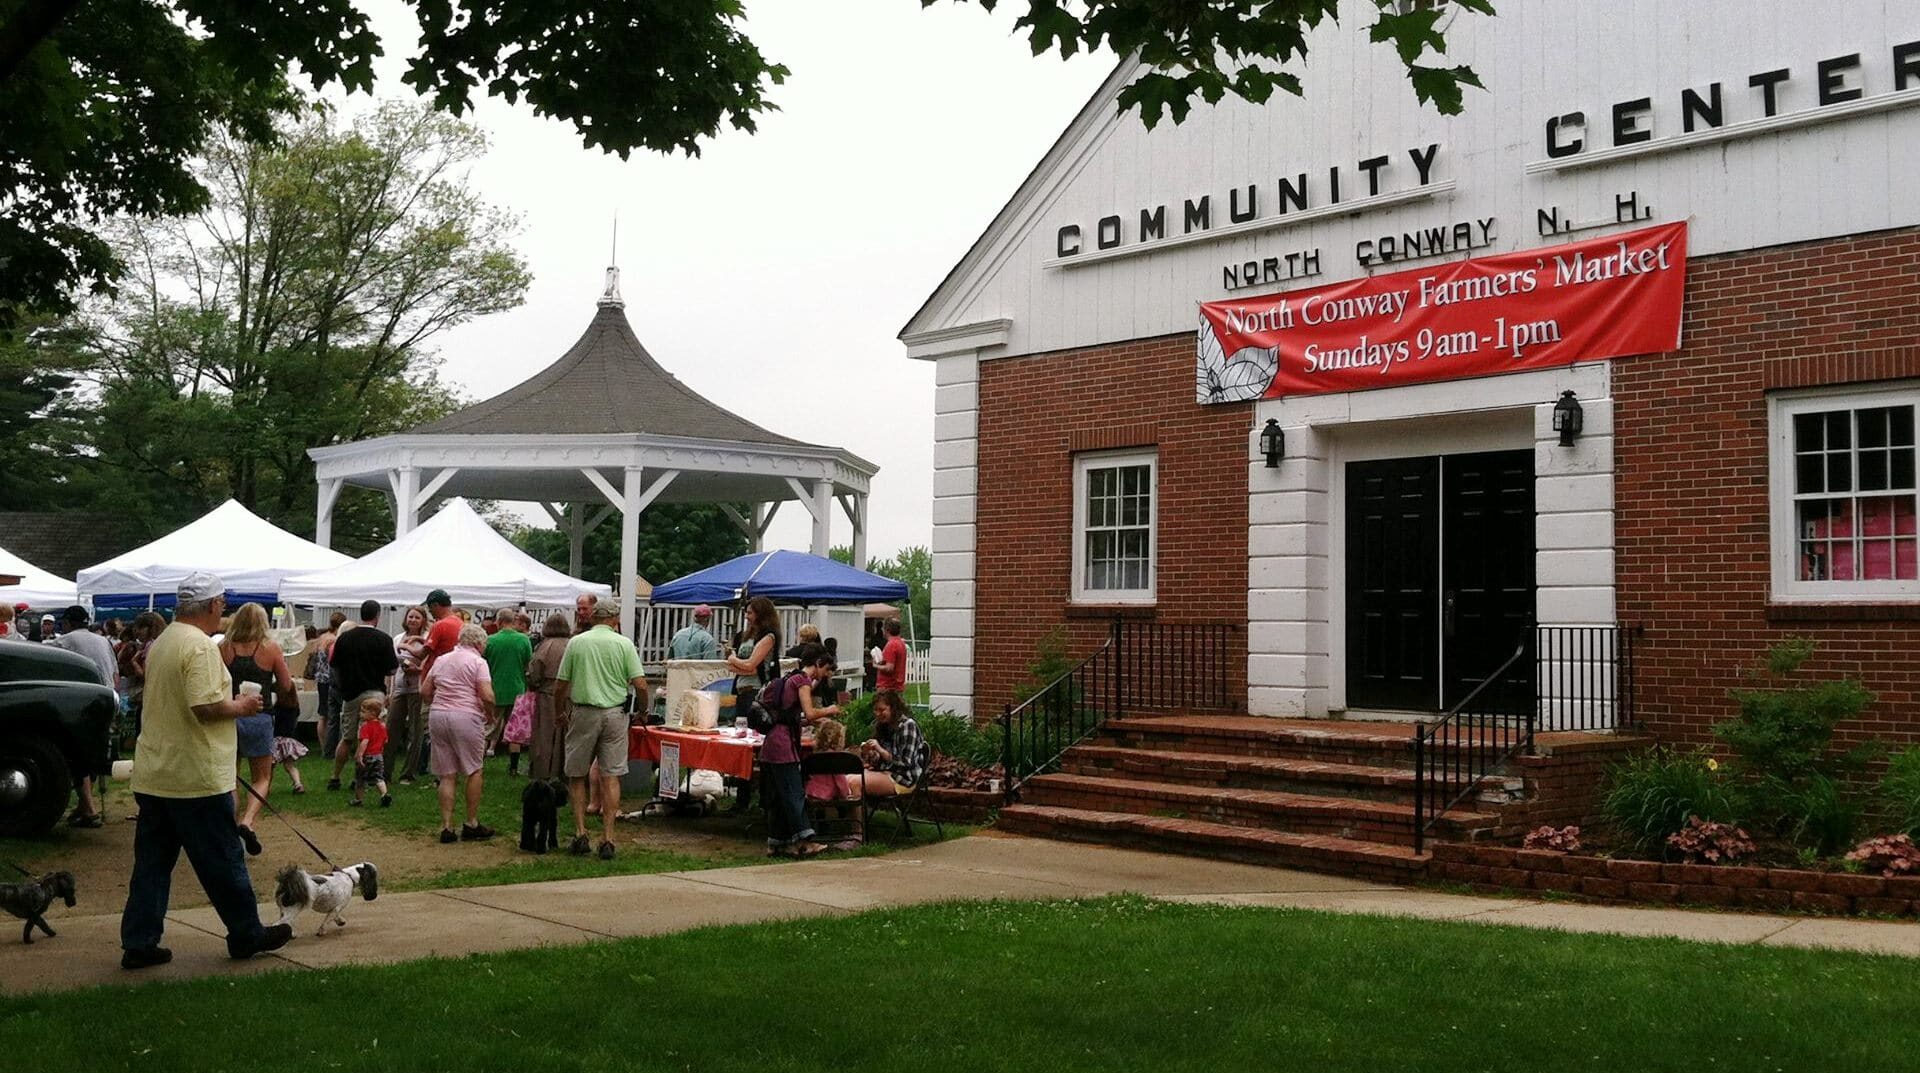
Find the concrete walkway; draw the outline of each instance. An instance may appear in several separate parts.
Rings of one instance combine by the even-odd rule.
[[[826,915],[953,899],[1039,899],[1135,892],[1175,901],[1405,916],[1636,936],[1669,936],[1710,942],[1819,947],[1920,957],[1920,924],[1599,906],[1448,894],[1299,872],[1058,842],[983,834],[888,856],[427,892],[384,894],[372,903],[354,902],[346,929],[315,938],[316,917],[306,916],[302,934],[277,954],[237,963],[226,959],[222,928],[210,907],[171,913],[166,942],[176,955],[172,965],[131,973],[118,968],[118,915],[50,915],[59,937],[25,946],[0,935],[0,993],[28,991],[407,960],[667,933],[704,926]]]

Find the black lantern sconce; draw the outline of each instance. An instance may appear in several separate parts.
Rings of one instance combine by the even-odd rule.
[[[1268,419],[1259,437],[1259,448],[1265,459],[1267,468],[1277,468],[1284,453],[1284,433],[1276,419]]]
[[[1565,390],[1554,405],[1552,427],[1559,435],[1559,445],[1565,447],[1571,447],[1582,431],[1584,418],[1583,409],[1573,390]]]

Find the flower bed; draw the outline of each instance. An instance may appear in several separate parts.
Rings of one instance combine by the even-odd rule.
[[[1480,891],[1538,891],[1610,901],[1731,907],[1770,911],[1797,910],[1836,914],[1920,916],[1920,876],[1895,877],[1781,868],[1664,863],[1471,844],[1434,843],[1427,873],[1429,879],[1465,884]]]

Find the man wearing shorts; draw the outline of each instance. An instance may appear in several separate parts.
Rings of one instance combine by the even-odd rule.
[[[587,855],[590,843],[586,825],[587,783],[593,764],[598,760],[601,783],[599,799],[604,832],[598,851],[601,860],[614,857],[613,826],[619,811],[620,780],[628,770],[628,719],[625,705],[630,690],[649,696],[641,660],[633,644],[612,627],[620,612],[612,603],[592,607],[593,628],[570,639],[557,672],[554,701],[564,735],[564,773],[569,778],[576,834],[570,849],[574,855]]]
[[[343,767],[353,758],[358,745],[360,709],[364,700],[375,699],[385,704],[388,677],[400,666],[392,637],[378,627],[382,604],[369,598],[360,605],[360,624],[338,636],[329,657],[334,683],[334,692],[344,700],[339,718],[340,740],[335,752],[332,774],[327,785],[328,790],[340,790]]]

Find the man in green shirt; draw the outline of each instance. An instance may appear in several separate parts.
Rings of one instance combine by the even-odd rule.
[[[585,813],[589,775],[597,760],[600,780],[599,797],[604,836],[597,852],[603,861],[614,857],[613,826],[619,811],[621,778],[628,770],[628,722],[625,706],[630,689],[647,698],[647,684],[639,655],[632,642],[611,627],[620,614],[617,606],[608,602],[591,608],[592,628],[570,639],[556,675],[555,706],[564,735],[564,772],[569,779],[576,832],[570,851],[578,856],[590,852]]]
[[[496,750],[502,732],[516,699],[526,691],[526,670],[532,658],[532,645],[528,636],[512,627],[517,620],[511,609],[503,609],[495,619],[502,624],[500,629],[489,638],[483,655],[489,667],[495,702],[495,717],[487,727],[487,743],[489,752]],[[509,743],[509,775],[518,774],[520,754],[519,745]]]

